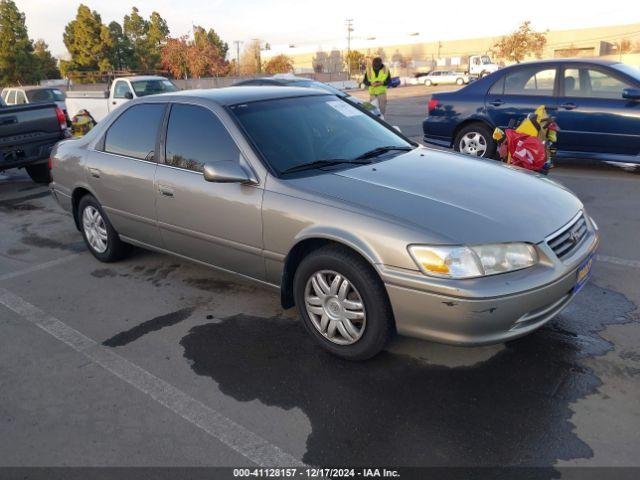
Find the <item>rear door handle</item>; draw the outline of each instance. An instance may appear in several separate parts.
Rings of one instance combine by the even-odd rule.
[[[505,102],[499,99],[496,99],[498,100],[495,100],[488,102],[490,105],[497,107],[503,105]]]
[[[174,196],[174,190],[170,187],[163,185],[158,185],[158,190],[161,195],[166,197],[170,197],[170,198]]]
[[[574,103],[570,102],[559,105],[561,106],[559,107],[562,108],[566,110],[571,110],[577,108],[577,105]]]
[[[99,169],[95,168],[89,168],[90,175],[95,178],[100,178],[101,171]]]

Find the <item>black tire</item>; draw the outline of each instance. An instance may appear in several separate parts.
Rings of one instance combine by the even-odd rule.
[[[107,217],[96,198],[91,195],[87,194],[79,200],[77,212],[78,224],[82,233],[85,243],[89,251],[99,260],[106,263],[114,262],[123,258],[129,253],[131,246],[122,241]],[[90,207],[99,213],[104,225],[106,232],[106,249],[102,251],[97,250],[90,242],[87,231],[84,225],[84,212]]]
[[[428,79],[426,81],[425,79],[424,85],[427,87],[429,87],[433,85],[432,81]]]
[[[51,181],[51,174],[47,163],[43,163],[41,164],[29,165],[25,167],[25,169],[30,177],[35,183],[44,184],[49,184]]]
[[[492,132],[489,126],[483,123],[478,122],[474,122],[463,127],[457,134],[454,140],[453,146],[454,150],[462,153],[466,153],[468,152],[462,152],[461,147],[462,139],[468,134],[476,133],[484,137],[486,144],[486,149],[482,155],[478,155],[478,157],[490,159],[495,159],[497,144],[492,137]]]
[[[299,313],[307,330],[323,348],[335,355],[350,360],[366,360],[378,354],[385,346],[395,333],[393,314],[387,294],[383,284],[373,268],[359,256],[345,247],[338,245],[329,245],[314,251],[303,259],[296,271],[293,284],[295,302]],[[314,274],[325,270],[330,270],[338,273],[347,279],[358,292],[362,300],[366,314],[366,324],[360,338],[350,345],[339,345],[326,338],[315,326],[310,317],[305,305],[305,291],[307,283]]]

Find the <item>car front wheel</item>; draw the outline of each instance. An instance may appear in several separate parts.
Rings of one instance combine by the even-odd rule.
[[[78,216],[80,228],[85,242],[91,253],[99,260],[103,262],[114,262],[124,257],[130,251],[130,246],[120,240],[119,236],[109,221],[95,197],[86,194],[80,201],[78,207]]]
[[[425,80],[424,85],[428,87],[432,86],[432,81],[430,80]]]
[[[497,146],[495,140],[493,140],[491,132],[486,125],[479,123],[473,123],[461,129],[454,141],[454,149],[459,152],[474,156],[486,158],[493,158],[495,154]]]
[[[462,78],[458,78],[456,81],[456,84],[460,86],[462,86],[464,84],[464,80]]]
[[[338,356],[352,360],[365,360],[377,354],[382,350],[393,334],[393,315],[384,286],[372,267],[356,254],[341,246],[327,246],[313,252],[304,259],[299,266],[294,277],[294,291],[296,306],[306,328],[320,346]]]

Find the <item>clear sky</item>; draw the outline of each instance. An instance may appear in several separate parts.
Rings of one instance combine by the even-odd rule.
[[[300,49],[333,48],[345,48],[346,34],[345,19],[354,18],[354,35],[357,41],[376,36],[375,44],[441,40],[499,35],[511,31],[523,20],[531,20],[535,28],[557,30],[640,22],[640,15],[633,15],[637,10],[638,0],[566,0],[530,2],[523,1],[467,0],[389,0],[383,1],[361,0],[101,0],[16,0],[17,7],[25,13],[30,36],[34,39],[43,38],[49,45],[53,55],[63,55],[66,51],[62,39],[63,27],[74,17],[79,4],[84,3],[100,13],[105,24],[115,20],[121,23],[123,17],[135,4],[146,18],[155,9],[167,20],[173,37],[190,33],[192,23],[215,29],[230,46],[234,40],[245,41],[255,37],[276,46],[294,44]],[[418,31],[419,36],[408,36]]]

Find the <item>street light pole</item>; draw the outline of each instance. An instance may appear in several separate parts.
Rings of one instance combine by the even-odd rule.
[[[240,45],[242,42],[238,40],[234,41],[236,45],[237,54],[236,61],[236,76],[240,76]]]
[[[346,20],[347,32],[347,67],[348,77],[350,80],[351,76],[351,60],[350,55],[351,47],[350,49],[351,39],[351,34],[353,31],[353,18],[352,20],[351,18]]]

